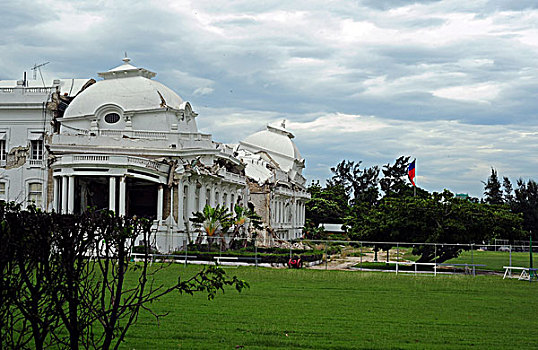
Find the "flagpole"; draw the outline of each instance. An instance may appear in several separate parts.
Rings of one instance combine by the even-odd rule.
[[[416,185],[417,181],[416,170],[416,157],[414,161],[413,160],[415,169],[414,186],[413,187],[414,189],[414,197],[416,197]]]

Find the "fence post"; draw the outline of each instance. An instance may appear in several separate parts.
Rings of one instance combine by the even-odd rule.
[[[475,276],[475,272],[474,259],[474,244],[471,244],[471,259],[472,269],[473,277]]]
[[[258,257],[257,253],[258,255],[257,244],[257,240],[255,240],[255,266],[257,269],[258,265]]]
[[[396,264],[396,275],[398,274],[399,264],[399,242],[397,242],[397,249]]]
[[[290,251],[289,258],[292,259],[292,247],[291,242],[288,238],[288,242]]]
[[[360,267],[362,270],[362,260],[363,248],[362,250],[363,246],[361,241],[360,243]]]
[[[510,245],[509,248],[509,266],[512,266],[512,245]],[[511,279],[512,275],[512,269],[509,269],[509,276]]]
[[[435,242],[434,247],[434,276],[436,276],[437,270],[437,245]]]
[[[328,259],[327,246],[327,242],[325,242],[325,249],[326,265],[326,271],[328,268]]]
[[[185,268],[187,266],[188,250],[188,242],[186,238],[184,238],[185,255],[184,264]]]
[[[222,251],[223,241],[224,237],[219,237],[219,264],[221,260],[220,258],[222,258]]]

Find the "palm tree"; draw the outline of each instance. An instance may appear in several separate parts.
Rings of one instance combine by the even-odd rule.
[[[202,228],[205,232],[208,239],[208,245],[210,249],[214,237],[216,233],[219,233],[221,237],[221,242],[224,242],[224,234],[227,232],[231,225],[231,218],[232,214],[228,212],[226,208],[218,205],[214,208],[206,204],[202,212],[193,212],[194,217],[189,219],[195,227]]]
[[[262,224],[261,217],[252,210],[238,205],[234,205],[234,211],[235,215],[232,220],[234,227],[232,238],[232,241],[241,235],[241,229],[244,228],[248,229],[251,225],[255,229],[262,229],[261,222]],[[246,246],[247,241],[245,239],[244,246]]]

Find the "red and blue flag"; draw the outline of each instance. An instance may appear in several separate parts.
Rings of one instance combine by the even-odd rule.
[[[408,175],[409,179],[413,185],[414,186],[416,187],[414,180],[415,176],[415,161],[417,160],[412,160],[414,161],[410,163],[408,167]]]

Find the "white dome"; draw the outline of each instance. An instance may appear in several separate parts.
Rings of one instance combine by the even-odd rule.
[[[125,64],[103,73],[98,74],[105,79],[92,85],[81,93],[73,100],[65,111],[64,118],[79,116],[93,115],[102,105],[113,104],[117,105],[125,111],[135,111],[157,109],[167,106],[176,109],[180,109],[183,101],[176,93],[164,85],[151,79],[155,73],[128,64],[129,60],[124,58]]]
[[[292,168],[295,161],[302,161],[302,158],[296,145],[292,140],[293,134],[283,127],[268,125],[267,126],[266,130],[260,131],[249,136],[240,142],[241,146],[251,151],[265,151],[277,162],[282,170],[288,171]]]

